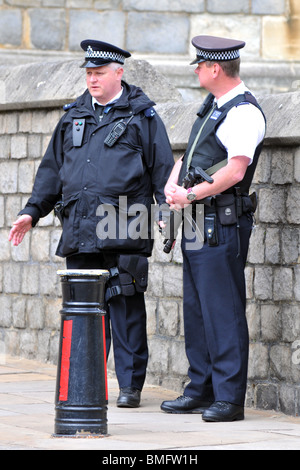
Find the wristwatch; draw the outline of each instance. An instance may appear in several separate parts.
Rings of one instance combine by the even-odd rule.
[[[196,195],[192,190],[192,188],[189,188],[187,191],[187,198],[190,202],[191,201],[195,200],[197,196]]]

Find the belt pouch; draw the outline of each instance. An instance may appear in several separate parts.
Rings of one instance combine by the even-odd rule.
[[[232,225],[237,223],[237,217],[236,204],[235,195],[231,194],[216,195],[216,207],[219,220],[222,225]]]

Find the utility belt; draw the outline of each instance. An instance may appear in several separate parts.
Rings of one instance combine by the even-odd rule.
[[[239,192],[239,188],[234,188],[233,192],[223,193],[218,195],[210,199],[210,205],[206,204],[204,206],[205,215],[208,214],[217,214],[219,220],[222,225],[232,225],[237,223],[240,216],[244,213],[254,213],[256,209],[257,205],[257,196],[255,192],[250,195],[246,194],[242,194]],[[197,205],[197,203],[201,203],[201,201],[195,201]]]
[[[146,257],[139,255],[120,255],[118,261],[118,265],[109,269],[110,275],[107,281],[106,286],[105,300],[108,301],[114,296],[119,295],[131,296],[138,292],[146,292],[148,281],[148,260]]]
[[[225,226],[234,225],[237,227],[238,235],[238,242],[239,246],[238,255],[240,251],[239,228],[239,219],[243,214],[248,213],[254,214],[257,206],[257,196],[255,192],[250,195],[240,193],[240,188],[235,188],[229,192],[224,193],[211,198],[209,204],[204,204],[204,234],[209,246],[216,246],[219,244],[218,240],[217,219],[220,224]],[[196,206],[195,204],[194,209],[196,214]],[[201,202],[196,201],[196,204]]]

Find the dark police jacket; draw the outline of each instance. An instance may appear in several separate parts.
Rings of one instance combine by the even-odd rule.
[[[98,123],[93,109],[91,96],[87,90],[69,108],[58,123],[38,170],[31,196],[21,214],[30,214],[33,218],[33,226],[51,211],[59,200],[63,200],[63,230],[56,254],[63,257],[78,253],[92,253],[107,250],[114,252],[139,253],[150,256],[152,248],[150,210],[155,198],[158,204],[165,204],[165,198],[163,190],[174,164],[174,160],[166,131],[161,120],[152,107],[154,103],[138,87],[122,82],[123,93],[120,99],[111,107],[105,110],[103,120]],[[128,225],[134,216],[127,216],[123,203],[119,213],[119,196],[129,205],[138,204],[146,208],[149,225],[148,236],[135,239],[124,236],[124,223]],[[116,237],[99,237],[97,229],[101,216],[105,216],[104,212],[96,209],[104,204],[114,207],[116,215]],[[131,118],[125,132],[111,147],[103,143],[117,122],[126,122]],[[80,132],[84,129],[81,143],[74,146],[73,126],[82,125]],[[122,236],[119,236],[119,219],[122,225]]]
[[[251,104],[257,107],[262,113],[265,119],[264,113],[257,102],[255,98],[250,92],[246,91],[245,93],[237,96],[218,109],[215,110],[206,123],[195,148],[191,162],[190,169],[200,166],[204,171],[227,158],[227,151],[216,135],[217,129],[226,117],[229,111],[235,106],[249,105]],[[183,162],[179,178],[179,184],[181,184],[187,172],[187,161],[189,152],[200,129],[212,108],[214,99],[213,95],[209,94],[198,112],[198,117],[193,126],[190,136],[186,152],[183,158]],[[247,194],[249,190],[261,151],[264,142],[261,142],[256,149],[252,164],[248,166],[246,173],[243,179],[238,185],[242,193]],[[225,192],[230,192],[231,187]]]

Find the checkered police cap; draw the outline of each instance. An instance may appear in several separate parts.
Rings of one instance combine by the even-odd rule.
[[[234,60],[240,57],[239,50],[245,46],[245,42],[243,41],[236,40],[211,36],[197,36],[192,39],[192,43],[196,50],[196,59],[190,63],[191,65],[207,61],[227,61]]]
[[[124,64],[126,58],[130,57],[131,55],[129,52],[119,48],[111,44],[100,41],[87,39],[81,42],[81,47],[85,52],[85,62],[80,66],[84,68],[97,67],[107,65],[112,62]]]

